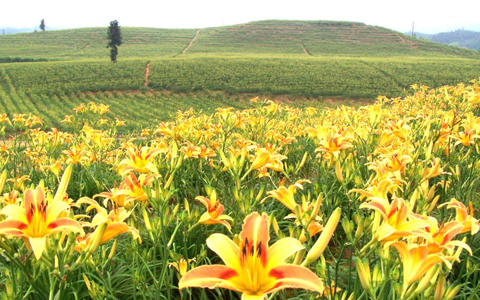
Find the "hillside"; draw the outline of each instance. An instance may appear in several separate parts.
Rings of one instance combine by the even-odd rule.
[[[326,56],[333,55],[363,57],[408,56],[447,56],[477,58],[479,54],[475,52],[417,39],[382,27],[368,26],[362,23],[327,21],[281,21],[269,20],[236,25],[201,29],[166,29],[122,27],[124,43],[119,50],[119,59],[131,57],[153,58],[158,57],[173,57],[182,54],[198,33],[198,37],[185,54],[190,55],[262,55],[266,54],[273,55]],[[84,58],[92,59],[108,58],[108,50],[105,49],[107,27],[103,28],[87,28],[16,34],[0,36],[0,59],[13,57],[35,59],[66,60]]]
[[[426,38],[434,42],[455,46],[462,47],[478,51],[480,51],[480,32],[459,29],[451,32],[443,32],[436,34],[427,34],[417,33],[417,36],[420,37]]]

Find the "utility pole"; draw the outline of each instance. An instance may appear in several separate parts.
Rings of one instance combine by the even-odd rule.
[[[414,20],[412,23],[412,38],[414,35]]]

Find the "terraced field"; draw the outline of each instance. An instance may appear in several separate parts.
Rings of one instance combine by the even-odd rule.
[[[259,95],[271,98],[316,100],[308,105],[322,106],[321,100],[374,99],[379,95],[394,97],[404,96],[411,84],[422,84],[432,87],[455,84],[480,77],[480,60],[477,52],[438,44],[413,38],[384,28],[368,26],[361,23],[322,21],[262,21],[225,27],[192,29],[122,28],[124,43],[119,50],[119,62],[112,65],[106,48],[106,28],[89,28],[6,35],[0,36],[0,114],[33,113],[45,120],[46,126],[65,127],[60,121],[77,105],[91,101],[107,103],[115,113],[126,121],[130,129],[148,125],[159,120],[164,120],[177,110],[191,108],[213,111],[216,106],[231,105],[241,108],[249,104],[235,99],[246,99]],[[145,80],[147,63],[149,67],[148,84]]]
[[[303,56],[307,55],[320,56],[326,55],[364,57],[407,56],[438,56],[480,58],[477,52],[465,49],[453,47],[418,39],[381,27],[368,26],[362,23],[327,21],[260,21],[237,25],[200,29],[198,37],[186,53],[186,55],[250,55]],[[7,35],[0,36],[0,59],[10,57],[57,60],[82,59],[108,59],[108,53],[105,49],[107,32],[106,28],[88,28]],[[181,55],[197,34],[197,29],[167,29],[122,27],[124,42],[119,51],[119,59],[130,57],[154,58],[159,57],[170,57]]]

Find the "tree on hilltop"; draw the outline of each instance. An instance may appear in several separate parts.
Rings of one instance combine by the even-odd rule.
[[[45,31],[45,27],[46,28],[44,19],[42,19],[40,25],[41,26],[39,26],[42,31]]]
[[[110,25],[108,29],[108,38],[109,42],[108,43],[107,48],[111,48],[110,53],[111,61],[115,63],[118,52],[118,48],[122,43],[122,39],[121,30],[117,20],[115,20],[110,22]]]

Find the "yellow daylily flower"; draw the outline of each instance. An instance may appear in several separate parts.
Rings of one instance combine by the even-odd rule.
[[[456,211],[456,220],[460,222],[463,226],[463,230],[459,233],[464,233],[469,232],[473,235],[477,233],[480,228],[480,224],[479,220],[473,217],[473,213],[474,211],[472,203],[470,201],[470,213],[469,215],[468,210],[465,205],[456,199],[452,198],[450,202],[445,203],[439,206],[440,207],[447,205],[447,208],[454,208]]]
[[[451,263],[439,254],[430,254],[427,245],[407,244],[402,241],[397,241],[388,245],[394,246],[399,253],[402,261],[403,269],[403,291],[406,292],[409,286],[413,283],[418,280],[430,270],[434,266],[439,263],[444,262],[447,267],[451,269]]]
[[[211,199],[201,196],[194,198],[199,201],[207,208],[207,212],[203,214],[197,224],[202,224],[206,225],[213,224],[221,224],[225,226],[230,231],[232,226],[226,220],[234,222],[231,217],[227,215],[222,215],[224,207],[216,198],[216,193],[212,191]]]
[[[43,188],[39,186],[35,189],[26,189],[24,196],[24,201],[23,205],[15,205],[13,204],[5,206],[0,212],[0,214],[7,216],[7,219],[0,223],[0,234],[4,234],[8,236],[15,236],[25,238],[26,245],[33,250],[34,255],[37,260],[41,257],[47,241],[47,237],[58,232],[72,232],[84,234],[82,227],[77,221],[67,217],[63,217],[70,206],[66,203],[62,201],[49,201],[45,198],[45,194]]]
[[[270,247],[269,243],[268,217],[264,212],[261,216],[255,212],[246,217],[242,231],[239,236],[240,241],[238,245],[223,234],[213,234],[207,240],[207,246],[219,255],[226,265],[213,265],[197,267],[184,275],[179,282],[179,289],[190,287],[215,288],[219,287],[241,292],[243,300],[264,299],[265,295],[287,288],[301,288],[323,293],[324,289],[323,282],[312,272],[304,267],[284,263],[286,259],[296,252],[304,248],[298,240],[291,238],[283,238]]]
[[[124,222],[130,215],[132,211],[127,211],[125,208],[116,206],[109,212],[94,200],[89,198],[84,197],[77,201],[77,205],[88,204],[87,212],[93,209],[97,210],[97,213],[90,224],[84,224],[88,226],[100,228],[102,224],[106,224],[106,226],[103,230],[102,236],[98,239],[98,246],[106,243],[118,235],[129,231],[132,235],[133,239],[137,239],[141,243],[139,232],[136,228],[130,226]],[[77,238],[77,243],[75,249],[80,252],[86,249],[90,244],[96,240],[95,236],[95,232],[88,234],[84,237]]]
[[[311,181],[307,180],[299,180],[294,184],[288,187],[288,190],[285,186],[281,185],[277,190],[267,191],[268,196],[262,200],[262,202],[269,197],[274,198],[281,202],[282,204],[293,212],[296,212],[295,208],[299,205],[295,202],[294,195],[296,193],[296,189],[298,188],[303,189],[302,183],[311,183]]]
[[[125,175],[133,171],[141,173],[149,173],[149,172],[157,174],[158,172],[156,166],[149,160],[163,151],[160,149],[152,149],[149,147],[143,147],[140,149],[134,146],[130,146],[127,150],[129,157],[124,159],[120,162],[118,167],[121,175]]]
[[[374,238],[383,244],[389,241],[394,241],[400,238],[415,234],[420,235],[424,234],[423,229],[428,226],[428,222],[424,220],[416,218],[412,220],[407,220],[407,217],[412,217],[412,215],[402,198],[395,197],[391,204],[390,204],[388,200],[381,198],[372,198],[370,202],[361,204],[360,208],[366,208],[373,209],[383,217],[383,223],[378,228],[374,228]]]

